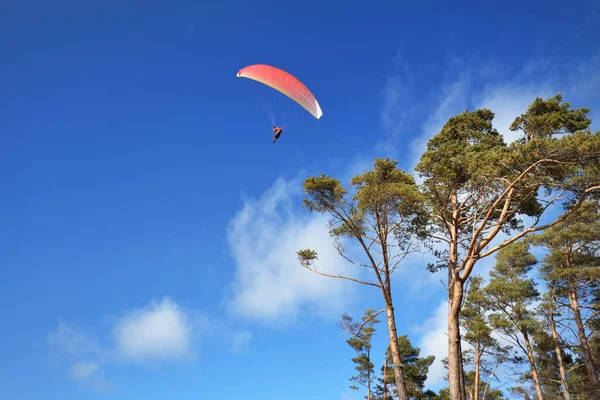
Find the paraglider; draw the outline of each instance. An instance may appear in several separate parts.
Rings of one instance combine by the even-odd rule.
[[[274,139],[273,143],[274,143],[278,140],[281,135],[283,131],[283,129],[279,127],[273,127],[274,134],[273,137]]]
[[[283,94],[295,102],[311,114],[315,119],[320,119],[323,114],[321,107],[315,97],[307,87],[298,79],[289,73],[281,69],[265,64],[255,64],[244,67],[237,73],[237,77],[247,78],[264,84],[274,89]],[[274,120],[272,120],[273,125],[274,139],[274,144],[282,134],[283,128],[275,126]]]

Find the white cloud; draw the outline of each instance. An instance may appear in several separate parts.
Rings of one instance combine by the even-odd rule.
[[[159,302],[153,302],[147,307],[127,313],[117,324],[114,329],[117,348],[119,355],[133,361],[142,362],[149,360],[179,360],[188,358],[192,352],[191,346],[193,327],[187,314],[170,298],[166,297]]]
[[[99,342],[71,324],[60,322],[56,330],[48,335],[48,342],[55,355],[63,358],[68,375],[80,383],[89,385],[98,390],[110,388],[110,384],[103,379],[102,372],[105,366],[120,362],[145,363],[153,363],[169,361],[187,361],[193,356],[193,345],[202,333],[206,333],[209,322],[204,315],[185,310],[170,298],[166,297],[159,301],[154,301],[142,308],[126,312],[119,318],[115,320],[112,329],[112,336],[107,335],[106,339],[110,346],[101,346]]]
[[[251,332],[245,331],[239,331],[234,334],[232,339],[231,346],[231,351],[234,353],[238,353],[244,351],[247,347],[253,336],[252,336]]]
[[[229,306],[231,312],[249,318],[281,323],[293,321],[301,306],[312,307],[313,312],[322,316],[341,313],[349,300],[356,284],[317,275],[301,267],[296,252],[301,249],[310,248],[318,252],[318,268],[323,272],[348,274],[355,276],[356,268],[351,269],[335,249],[326,224],[327,217],[315,214],[302,215],[301,203],[297,197],[301,192],[301,183],[296,180],[291,181],[279,180],[257,199],[247,199],[242,210],[238,212],[231,222],[228,233],[228,240],[236,265],[234,281],[231,287]]]
[[[420,326],[416,330],[424,332],[419,345],[423,356],[435,355],[435,359],[429,370],[428,378],[425,384],[428,387],[436,387],[444,383],[444,378],[447,377],[447,372],[442,363],[442,359],[446,358],[448,354],[447,319],[448,309],[448,302],[445,300],[440,302],[433,315]]]

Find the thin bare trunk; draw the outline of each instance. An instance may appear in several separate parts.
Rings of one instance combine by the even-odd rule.
[[[482,400],[485,400],[488,388],[489,387],[494,375],[496,370],[500,363],[498,360],[488,380],[484,389]]]
[[[460,360],[460,369],[459,367],[460,378],[461,386],[460,384],[462,398],[466,400],[467,399],[466,384],[466,380],[464,372],[464,363],[462,347],[462,342],[460,334],[460,330],[459,331],[459,342],[458,342],[460,357],[459,362]],[[459,329],[460,329],[460,325],[459,324]]]
[[[383,376],[383,400],[387,400],[387,353],[385,359],[384,357]]]
[[[393,305],[389,301],[386,306],[390,347],[393,363],[394,361],[394,369],[395,379],[397,386],[399,400],[408,400],[408,395],[406,387],[404,371],[404,364],[399,349],[398,338],[395,321]]]
[[[476,347],[475,362],[475,371],[474,369],[475,374],[473,388],[474,386],[472,400],[479,400],[479,392],[480,370],[480,366],[481,352],[479,344],[478,343]]]
[[[600,384],[589,346],[589,342],[588,342],[581,316],[576,288],[572,283],[570,288],[569,297],[571,308],[573,312],[577,328],[581,351],[584,359],[589,380],[597,397],[600,398]]]
[[[523,336],[527,351],[527,354],[531,370],[535,388],[538,400],[543,400],[543,392],[542,392],[538,374],[535,364],[534,356],[532,346],[526,328],[521,328],[521,332]]]
[[[464,380],[462,362],[462,355],[460,343],[461,339],[460,334],[459,316],[463,293],[462,283],[457,278],[452,286],[451,293],[450,309],[448,315],[448,377],[450,396],[452,400],[466,400],[465,395]]]
[[[560,347],[559,341],[559,337],[557,332],[553,312],[554,314],[554,309],[552,304],[552,300],[549,300],[548,307],[548,312],[552,334],[554,347],[558,363],[561,382],[561,393],[564,400],[570,400],[570,393],[569,393],[564,364],[562,357],[562,351]]]
[[[371,379],[372,379],[370,370],[369,372],[368,370],[367,392],[367,400],[371,400]],[[367,351],[369,363],[371,359],[370,354],[370,349]]]

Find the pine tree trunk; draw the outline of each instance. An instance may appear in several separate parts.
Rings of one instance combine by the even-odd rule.
[[[460,357],[460,365],[459,369],[460,377],[461,386],[460,384],[462,398],[466,400],[467,399],[466,384],[466,380],[464,372],[464,360],[462,348],[462,340],[460,335],[460,331],[459,332],[459,340],[458,344]],[[459,328],[460,330],[460,325],[459,324]]]
[[[385,358],[384,356],[383,378],[383,400],[387,400],[387,357],[387,353]]]
[[[393,306],[390,301],[386,301],[386,312],[387,316],[390,347],[394,368],[395,379],[397,386],[398,396],[399,400],[409,400],[405,381],[404,364],[399,349],[398,338],[395,321],[394,311]]]
[[[476,347],[475,364],[475,368],[474,370],[475,374],[473,386],[474,387],[473,392],[472,400],[479,400],[479,394],[480,372],[480,366],[481,352],[480,347],[478,344]]]
[[[371,400],[371,382],[372,376],[371,378],[371,373],[369,370],[368,374],[367,379],[368,377],[367,386],[368,393],[367,391],[367,400]],[[370,350],[371,349],[367,350],[368,358],[369,362],[371,361],[370,352]]]
[[[570,288],[569,299],[572,310],[574,315],[579,337],[581,351],[584,359],[589,380],[595,393],[596,398],[600,398],[600,383],[598,378],[587,338],[581,316],[578,299],[575,286],[572,284]]]
[[[554,314],[553,316],[554,309],[550,302],[548,309],[554,347],[558,363],[561,382],[561,393],[564,400],[571,400],[567,382],[566,374],[564,364],[562,357],[562,351],[560,347],[558,334],[556,329],[556,325],[554,319]]]
[[[532,346],[527,331],[524,327],[520,329],[523,335],[527,351],[527,354],[531,370],[535,388],[538,400],[542,400],[544,399],[538,374],[535,364],[534,356]]]
[[[449,261],[448,270],[448,299],[449,303],[448,324],[448,379],[450,396],[451,400],[466,400],[466,392],[460,331],[460,310],[462,305],[463,293],[463,283],[459,278],[457,270],[458,262],[458,229],[460,217],[460,208],[458,204],[458,196],[455,190],[450,197],[451,202],[453,206],[452,215],[452,221],[450,225]]]
[[[463,296],[463,288],[462,283],[459,279],[454,279],[450,292],[450,303],[448,317],[448,377],[450,397],[453,400],[466,400],[462,360],[459,314],[460,314],[460,308]]]

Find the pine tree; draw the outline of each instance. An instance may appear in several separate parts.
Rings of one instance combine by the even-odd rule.
[[[352,317],[347,314],[343,314],[340,326],[347,332],[352,335],[346,342],[356,352],[356,356],[351,359],[355,365],[356,375],[351,377],[350,380],[367,388],[366,400],[371,400],[372,396],[372,386],[375,377],[374,370],[374,365],[371,358],[371,352],[372,346],[371,341],[375,331],[374,325],[381,321],[375,318],[377,314],[375,310],[370,308],[365,311],[361,323],[354,323]],[[359,390],[359,387],[351,384],[350,389]]]
[[[540,383],[544,386],[546,395],[548,399],[559,398],[563,400],[571,400],[569,388],[569,374],[566,372],[572,358],[563,351],[564,344],[557,327],[557,318],[561,317],[555,298],[555,282],[549,282],[548,291],[544,294],[542,302],[539,308],[539,313],[543,318],[543,329],[536,336],[536,345],[537,363],[540,367],[541,371]],[[561,395],[553,395],[553,392],[560,394]]]
[[[405,335],[398,337],[398,345],[405,358],[405,375],[408,395],[410,399],[419,400],[427,400],[427,395],[424,386],[431,364],[435,361],[435,356],[420,357],[420,348],[413,346],[409,338]],[[388,345],[384,366],[381,368],[382,376],[378,381],[376,388],[377,399],[383,399],[384,397],[391,400],[390,393],[395,392],[394,365],[390,349]]]
[[[590,387],[594,397],[600,398],[600,381],[588,337],[590,334],[589,323],[597,306],[594,294],[600,282],[600,256],[598,252],[600,248],[600,205],[597,201],[591,200],[582,203],[581,207],[562,222],[542,234],[534,236],[530,241],[535,244],[546,246],[550,250],[545,257],[540,271],[544,279],[549,282],[558,297],[564,298],[563,303],[569,307],[575,323],[577,341],[576,350],[584,360]]]
[[[448,296],[448,331],[449,387],[453,400],[463,400],[467,398],[461,361],[460,315],[467,280],[483,259],[492,255],[502,248],[535,232],[542,231],[561,221],[566,215],[556,218],[546,216],[560,203],[568,205],[569,212],[576,210],[586,198],[597,195],[600,190],[600,133],[590,134],[589,108],[573,109],[558,95],[547,99],[537,98],[524,113],[516,118],[510,129],[523,131],[524,137],[521,143],[505,144],[501,134],[493,127],[494,112],[487,109],[463,112],[449,119],[438,133],[428,140],[427,147],[415,169],[423,179],[422,190],[427,197],[425,205],[430,211],[430,221],[427,232],[432,244],[432,249],[439,262],[431,266],[431,270],[446,269]],[[508,238],[497,244],[493,244],[503,232]],[[522,217],[526,215],[532,217],[526,226]],[[438,247],[439,243],[445,244],[443,250]]]
[[[480,400],[485,393],[490,393],[492,389],[489,386],[496,370],[500,363],[508,356],[509,348],[502,348],[496,339],[492,337],[492,331],[486,314],[489,312],[489,303],[483,291],[483,277],[475,276],[470,280],[461,315],[461,325],[464,330],[463,340],[473,348],[465,351],[463,365],[473,365],[473,370],[465,374],[465,378],[468,395],[471,400]],[[488,383],[482,386],[482,372]]]
[[[312,249],[298,250],[297,255],[301,266],[314,273],[331,278],[347,280],[378,289],[384,301],[388,331],[388,340],[391,347],[397,391],[400,400],[409,400],[406,386],[403,355],[399,350],[397,340],[396,311],[394,304],[391,281],[391,276],[406,256],[418,250],[418,242],[426,217],[423,210],[424,197],[419,192],[413,176],[397,168],[397,161],[377,158],[374,162],[373,169],[353,177],[350,182],[351,189],[356,192],[350,196],[350,190],[342,185],[338,179],[324,175],[308,177],[303,184],[307,196],[302,204],[310,211],[326,214],[330,216],[330,234],[334,239],[336,249],[343,258],[360,270],[369,271],[370,278],[360,279],[351,276],[324,272],[318,269],[318,253]],[[347,240],[355,243],[361,250],[355,257],[346,251],[345,244]]]
[[[527,356],[530,368],[531,378],[538,400],[543,400],[544,396],[541,387],[538,370],[536,365],[532,340],[534,334],[539,327],[539,323],[535,318],[534,312],[530,308],[535,301],[539,300],[540,294],[533,280],[526,276],[537,262],[535,258],[529,251],[529,245],[521,240],[503,248],[497,254],[497,262],[490,274],[491,278],[489,284],[484,290],[489,302],[490,307],[493,312],[489,317],[492,327],[501,334],[511,338],[512,342]]]

